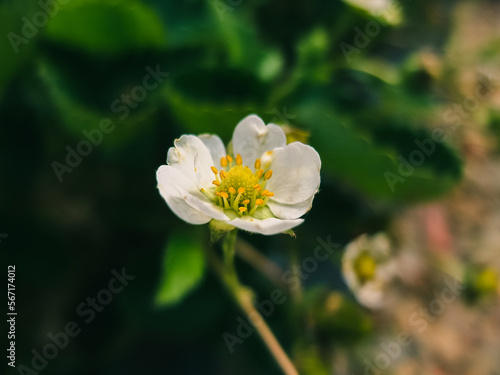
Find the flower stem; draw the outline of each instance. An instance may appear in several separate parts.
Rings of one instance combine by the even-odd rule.
[[[290,359],[261,315],[253,305],[253,292],[248,288],[240,284],[234,264],[235,248],[237,236],[237,229],[230,231],[225,237],[223,243],[224,263],[221,262],[219,257],[215,254],[211,248],[208,249],[208,254],[209,260],[214,269],[228,291],[240,308],[248,317],[251,321],[262,339],[281,368],[284,374],[289,375],[298,375],[298,372]]]
[[[266,257],[250,244],[238,237],[236,245],[236,256],[243,260],[268,278],[271,282],[284,291],[288,291],[289,287],[283,282],[281,277],[285,272],[282,268]]]
[[[237,285],[238,281],[235,267],[234,265],[235,247],[237,235],[237,228],[227,233],[223,241],[223,245],[222,245],[224,257],[224,262],[226,274],[231,280],[233,282]]]

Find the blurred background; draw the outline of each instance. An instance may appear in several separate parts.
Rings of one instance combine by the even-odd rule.
[[[27,367],[14,369],[3,363],[7,374],[280,374],[280,370],[255,332],[230,350],[222,335],[237,335],[240,313],[206,263],[201,249],[209,245],[208,226],[189,226],[171,212],[157,191],[155,171],[163,164],[174,139],[183,134],[216,133],[227,143],[237,122],[250,113],[258,114],[264,121],[284,125],[289,139],[311,144],[322,157],[322,186],[304,223],[295,231],[298,238],[241,234],[237,247],[237,266],[243,283],[253,288],[260,302],[278,287],[287,297],[266,320],[302,374],[440,374],[499,374],[500,320],[499,298],[500,246],[500,23],[500,4],[495,1],[424,0],[266,1],[230,0],[183,1],[133,0],[1,0],[0,5],[0,143],[1,195],[0,248],[2,263],[16,265],[16,365]],[[386,232],[392,243],[389,257],[397,272],[383,287],[383,307],[370,308],[344,282],[341,266],[345,245],[364,233]],[[282,278],[312,255],[320,239],[339,245],[327,261],[321,262],[292,285]],[[51,334],[64,333],[69,322],[77,324],[79,332],[53,354]],[[130,275],[118,293],[109,292],[114,273]],[[458,284],[454,300],[442,297],[446,282]],[[1,340],[8,350],[7,323]]]

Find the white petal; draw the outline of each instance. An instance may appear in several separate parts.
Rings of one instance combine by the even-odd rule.
[[[245,231],[258,233],[266,235],[272,235],[285,232],[299,225],[304,221],[303,219],[289,220],[283,220],[275,218],[270,218],[262,220],[257,219],[250,217],[235,218],[227,223]]]
[[[221,139],[217,135],[207,134],[202,134],[198,136],[205,145],[209,150],[211,154],[213,162],[213,166],[219,168],[220,159],[227,155],[225,147]]]
[[[172,211],[181,219],[188,223],[196,225],[208,223],[212,218],[195,209],[189,205],[186,201],[180,198],[173,196],[169,196],[168,194],[162,193],[163,197]]]
[[[288,204],[292,204],[306,201],[317,192],[320,182],[320,174],[321,162],[318,153],[311,147],[298,142],[294,142],[283,148],[278,149],[274,151],[270,168],[274,171],[271,179],[267,182],[266,189],[274,193],[273,201]]]
[[[168,165],[180,171],[185,176],[196,183],[198,188],[210,186],[214,178],[213,174],[210,167],[214,165],[210,151],[198,137],[193,135],[184,135],[174,141],[175,147],[171,147],[168,152],[167,161]]]
[[[373,256],[379,257],[382,256],[389,256],[391,252],[391,244],[390,240],[386,234],[382,232],[373,235],[370,239],[370,247],[372,250]]]
[[[265,125],[263,121],[256,115],[250,115],[239,122],[234,131],[232,141],[234,155],[240,154],[243,160],[243,164],[248,166],[254,171],[254,163],[256,159],[261,157],[264,153],[279,147],[284,147],[286,144],[286,137],[284,132],[279,126],[272,124]]]
[[[223,208],[216,205],[201,194],[198,196],[195,194],[191,194],[186,196],[186,202],[194,208],[215,219],[225,221],[230,220],[224,213]]]
[[[184,220],[193,223],[185,217],[192,218],[194,214],[192,212],[193,210],[199,213],[199,220],[206,220],[200,223],[205,223],[212,218],[220,220],[228,220],[228,218],[223,212],[222,208],[217,206],[208,200],[198,189],[195,183],[187,177],[180,171],[171,166],[163,166],[159,168],[157,172],[158,185],[161,194],[174,212]],[[181,200],[185,204],[180,204]]]
[[[357,290],[354,291],[354,295],[361,304],[371,309],[379,309],[383,307],[385,303],[386,298],[385,289],[386,285],[378,282],[372,281],[373,282],[368,282]]]
[[[278,202],[271,200],[267,203],[272,213],[277,217],[283,219],[295,219],[303,215],[310,210],[314,196],[312,196],[303,202],[298,203],[294,204],[286,204]]]
[[[351,290],[356,291],[362,286],[359,279],[354,268],[354,264],[356,260],[361,253],[367,249],[367,244],[368,238],[366,234],[364,234],[359,236],[354,240],[349,243],[346,247],[342,259],[342,274],[347,284]]]
[[[181,196],[182,196],[179,192],[173,185],[173,183],[169,177],[169,170],[174,169],[165,165],[161,165],[157,172],[158,187],[162,196],[172,211],[181,219],[191,224],[203,224],[208,222],[212,219],[210,217],[195,209],[186,202]]]
[[[352,241],[348,243],[344,251],[343,260],[346,264],[352,264],[356,258],[360,255],[363,250],[369,250],[368,240],[368,236],[366,234],[362,234]]]

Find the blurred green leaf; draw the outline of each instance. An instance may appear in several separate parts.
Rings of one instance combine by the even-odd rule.
[[[258,5],[253,16],[263,39],[285,48],[289,48],[296,45],[297,41],[314,27],[323,24],[337,24],[343,21],[346,15],[345,10],[346,6],[341,2],[337,1],[308,1],[308,2],[297,0],[271,0],[257,3]]]
[[[258,36],[256,30],[253,26],[251,17],[243,8],[241,12],[232,11],[234,12],[226,11],[223,15],[217,6],[212,6],[212,10],[213,22],[221,40],[221,46],[229,67],[240,69],[243,71],[250,72],[259,78],[263,81],[269,81],[277,77],[283,71],[284,60],[280,50],[263,43]]]
[[[221,67],[208,69],[204,68],[194,69],[173,76],[165,92],[165,96],[170,107],[175,116],[188,132],[195,133],[211,132],[219,134],[223,139],[229,139],[237,123],[250,113],[263,113],[268,96],[268,88],[253,75],[240,71]]]
[[[295,355],[297,363],[298,368],[301,374],[308,375],[329,375],[330,372],[326,363],[329,363],[322,358],[322,354],[319,346],[301,344],[303,345],[296,345],[294,350],[297,354]]]
[[[131,88],[138,87],[143,78],[136,78],[129,74],[129,80],[121,84],[128,89],[121,93],[116,89],[114,81],[112,86],[111,82],[100,92],[91,88],[89,83],[86,88],[77,78],[77,73],[65,64],[60,64],[49,58],[41,58],[38,65],[38,73],[46,86],[49,97],[60,120],[66,132],[78,139],[86,139],[82,132],[99,128],[101,122],[111,121],[111,130],[108,134],[104,134],[103,142],[98,146],[105,149],[118,147],[124,144],[139,132],[150,128],[155,124],[152,120],[160,104],[161,89],[146,92],[148,96],[142,101],[131,100],[132,105],[125,105],[121,95],[130,95]],[[147,72],[142,68],[133,74],[139,77]],[[88,100],[87,97],[94,95],[93,100]],[[98,100],[98,94],[102,95]]]
[[[182,48],[197,46],[201,44],[212,44],[217,33],[213,24],[210,8],[213,7],[210,1],[200,0],[193,0],[180,2],[162,1],[157,1],[153,0],[154,6],[164,23],[168,36],[168,43],[169,47]]]
[[[191,233],[181,231],[172,234],[165,249],[163,276],[161,278],[159,290],[156,296],[156,303],[161,306],[166,306],[175,304],[179,302],[189,293],[198,286],[204,276],[206,265],[203,249],[202,240]]]
[[[154,12],[143,4],[134,0],[117,1],[113,0],[73,0],[61,6],[57,17],[52,17],[48,23],[46,30],[46,38],[73,47],[79,48],[87,52],[104,56],[118,55],[128,51],[162,48],[166,45],[166,33],[160,20]]]
[[[305,295],[304,304],[308,309],[314,321],[318,338],[325,342],[337,342],[352,343],[365,337],[373,330],[373,323],[370,317],[359,305],[354,303],[346,298],[341,293],[328,290],[326,286],[318,285],[307,290]]]
[[[14,2],[6,3],[0,5],[0,34],[3,36],[0,39],[0,49],[2,52],[0,74],[0,101],[10,81],[14,78],[17,72],[28,60],[31,57],[34,50],[36,35],[31,38],[25,38],[22,32],[23,27],[22,16],[29,15],[33,10],[33,4],[26,1],[18,1]]]
[[[448,191],[460,181],[462,174],[462,163],[454,151],[444,143],[432,141],[432,132],[425,127],[426,122],[431,116],[429,110],[417,110],[423,105],[419,103],[411,105],[411,101],[407,94],[382,81],[359,71],[357,77],[353,74],[342,80],[337,80],[335,85],[302,85],[295,94],[282,101],[297,115],[295,121],[311,131],[311,145],[316,148],[321,157],[324,170],[343,180],[369,197],[398,202],[413,202],[437,197]],[[427,142],[427,153],[419,144]],[[423,154],[423,158],[413,158]],[[417,164],[409,160],[418,160]]]

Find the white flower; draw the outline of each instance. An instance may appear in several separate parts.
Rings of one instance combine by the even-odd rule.
[[[347,284],[352,291],[359,302],[363,305],[370,308],[375,309],[381,308],[386,300],[386,295],[385,291],[388,284],[395,275],[395,263],[394,259],[390,257],[390,242],[385,234],[380,233],[371,237],[367,237],[367,235],[362,235],[347,245],[342,261],[342,270],[343,276]]]
[[[181,136],[168,151],[167,165],[161,165],[157,172],[158,187],[162,196],[174,213],[182,219],[192,224],[204,224],[214,219],[247,231],[270,235],[287,231],[303,222],[299,217],[303,215],[311,208],[313,198],[319,187],[321,162],[318,153],[310,146],[296,142],[287,145],[284,131],[279,126],[272,124],[266,125],[257,115],[250,115],[241,121],[234,130],[232,141],[232,150],[227,150],[218,136],[209,134]]]

